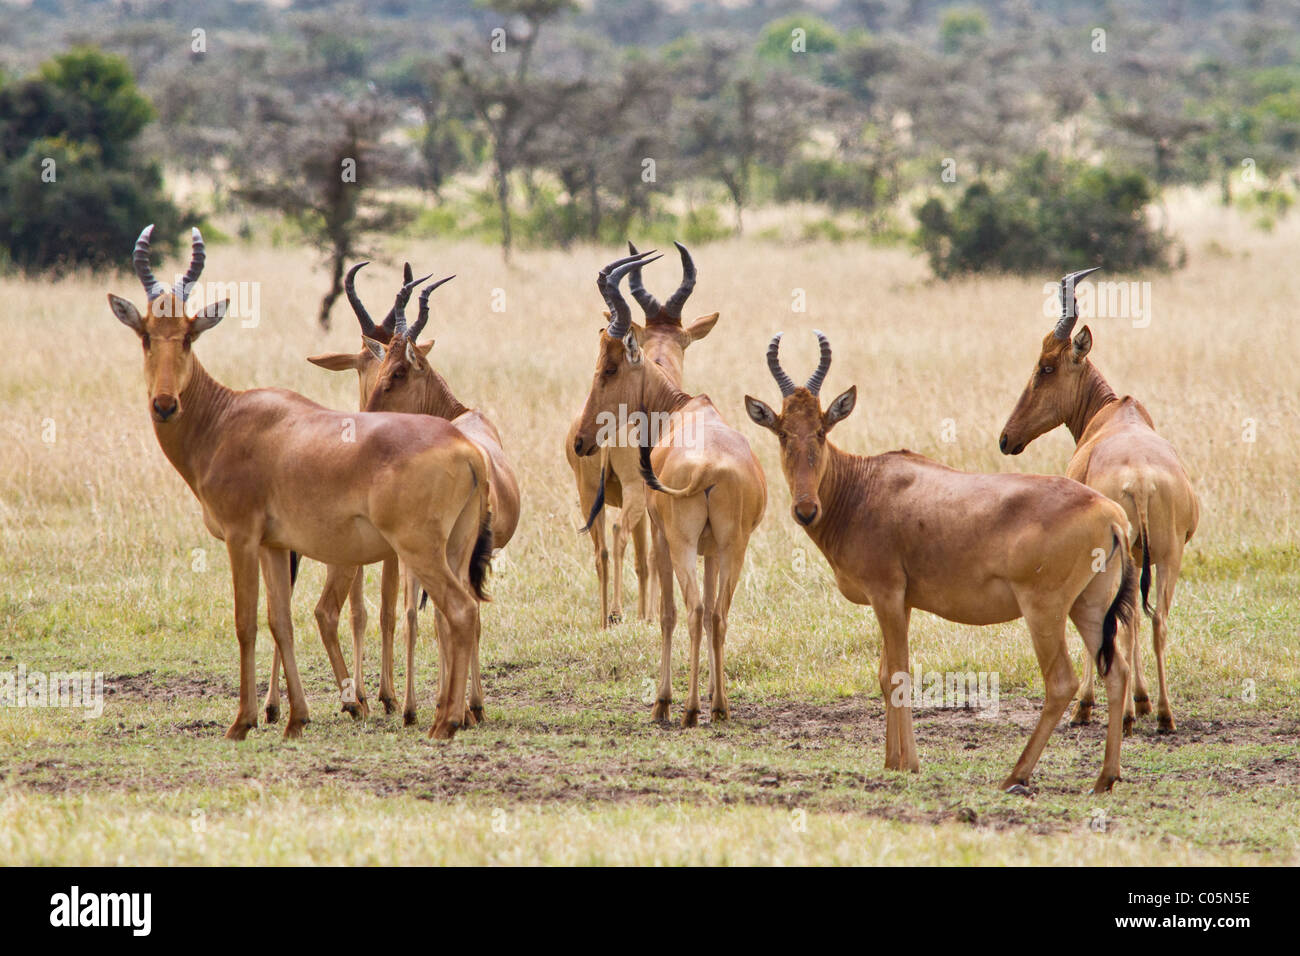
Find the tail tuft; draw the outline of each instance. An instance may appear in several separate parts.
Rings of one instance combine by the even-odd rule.
[[[648,443],[640,445],[640,469],[643,481],[652,489],[658,491],[668,491],[659,481],[653,470],[651,459],[651,451],[653,446]]]
[[[586,525],[580,529],[580,533],[588,533],[603,509],[605,503],[606,491],[606,468],[602,465],[597,495],[590,511]]]
[[[1097,671],[1104,676],[1109,673],[1114,657],[1114,640],[1120,623],[1128,625],[1137,614],[1138,591],[1138,573],[1124,539],[1117,534],[1116,538],[1123,561],[1123,571],[1120,586],[1116,595],[1107,611],[1103,623],[1102,643],[1097,656]]]
[[[492,516],[490,509],[485,509],[480,531],[473,548],[469,569],[470,581],[474,591],[480,601],[491,601],[490,596],[485,592],[484,587],[487,575],[491,568],[491,559],[493,548]]]
[[[1143,559],[1140,580],[1140,587],[1142,608],[1148,617],[1153,616],[1153,611],[1149,603],[1149,591],[1151,580],[1151,568],[1147,528],[1143,524],[1140,535]]]

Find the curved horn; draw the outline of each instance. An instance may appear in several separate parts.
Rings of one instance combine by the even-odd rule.
[[[142,230],[135,245],[132,258],[135,273],[142,283],[147,295],[147,299],[151,302],[163,293],[164,288],[153,275],[150,265],[150,244],[151,234],[154,228],[154,224],[150,224]]]
[[[182,302],[187,299],[193,286],[197,281],[203,269],[206,257],[204,241],[198,228],[193,226],[191,235],[192,253],[189,268],[181,279],[177,293]]]
[[[1054,329],[1054,337],[1059,340],[1067,340],[1078,318],[1075,296],[1075,286],[1079,280],[1099,270],[1101,266],[1069,273],[1061,279],[1061,292],[1062,314]]]
[[[396,296],[393,311],[395,322],[393,332],[393,337],[399,337],[406,334],[407,328],[404,310],[415,287],[430,278],[432,273],[424,277],[414,280],[404,285]]]
[[[427,286],[422,290],[419,299],[419,310],[416,322],[406,333],[408,339],[416,341],[427,323],[429,315],[429,307],[428,302],[430,294],[439,287],[454,278],[454,274]]]
[[[346,296],[359,322],[363,336],[378,339],[376,327],[372,319],[359,298],[354,288],[355,274],[362,268],[369,264],[367,260],[354,265],[347,273],[344,282]]]
[[[391,337],[394,331],[396,318],[394,309],[391,307],[381,324],[381,328]],[[409,261],[404,263],[403,272],[403,284],[411,283],[414,278],[413,270]]]
[[[658,316],[661,310],[661,306],[657,299],[645,289],[642,280],[640,269],[638,268],[631,272],[629,279],[629,291],[640,306],[647,320]],[[629,252],[633,255],[639,255],[635,246],[629,239],[628,244]]]
[[[778,333],[772,339],[767,350],[767,363],[770,371],[777,383],[783,398],[793,393],[796,387],[794,383],[783,370],[779,361],[779,343],[784,333]]]
[[[829,370],[831,362],[831,347],[827,338],[820,330],[814,330],[819,342],[820,350],[820,355],[818,367],[810,377],[805,386],[814,396],[818,396],[821,387]]]
[[[621,258],[605,266],[597,276],[597,286],[610,311],[611,317],[607,332],[612,337],[622,339],[628,334],[631,324],[630,309],[616,287],[624,274],[639,265],[644,266],[660,256],[648,259],[656,250],[650,250],[646,252]]]
[[[684,245],[675,241],[674,245],[679,249],[683,270],[683,278],[678,288],[667,301],[664,307],[664,313],[670,318],[676,320],[680,324],[682,309],[689,296],[692,292],[696,282],[696,269],[692,259]]]

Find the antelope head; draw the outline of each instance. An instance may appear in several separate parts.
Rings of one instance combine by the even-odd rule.
[[[394,308],[395,320],[393,334],[386,344],[370,337],[364,339],[367,352],[372,356],[375,372],[373,387],[366,405],[366,411],[386,411],[416,413],[427,413],[434,407],[440,380],[427,359],[433,340],[421,345],[417,341],[429,318],[429,296],[434,290],[452,279],[454,274],[425,287],[420,294],[418,318],[414,325],[407,326],[404,310],[412,290],[425,279],[412,280],[398,293]]]
[[[745,395],[745,408],[750,419],[776,434],[780,443],[782,469],[792,493],[792,516],[801,525],[812,528],[823,515],[818,491],[830,457],[826,454],[827,434],[834,425],[850,414],[856,404],[856,386],[851,387],[834,399],[823,412],[818,394],[831,364],[831,347],[826,336],[817,330],[820,347],[820,359],[817,369],[802,387],[796,386],[779,364],[780,333],[771,340],[767,353],[768,367],[781,391],[783,408],[779,414],[759,399]]]
[[[672,370],[676,380],[680,381],[686,347],[704,337],[712,330],[719,317],[718,312],[701,316],[688,325],[683,324],[682,310],[695,285],[696,279],[696,268],[686,247],[679,242],[673,242],[680,254],[682,266],[682,279],[678,288],[663,305],[644,288],[639,264],[629,272],[628,290],[643,311],[645,325],[637,326],[640,342],[648,359]],[[639,255],[635,245],[629,240],[628,247],[630,255]]]
[[[599,353],[593,382],[581,415],[580,424],[574,442],[574,451],[580,457],[592,455],[597,449],[598,417],[605,413],[617,414],[620,405],[630,413],[641,409],[647,371],[639,338],[644,332],[631,323],[630,310],[618,287],[623,277],[633,270],[657,259],[652,250],[619,259],[606,266],[598,275],[597,286],[609,309],[610,322],[600,333]]]
[[[359,379],[360,397],[360,406],[364,408],[373,390],[377,369],[377,364],[371,351],[364,345],[364,340],[362,349],[355,353],[326,353],[308,357],[308,361],[327,370],[337,371],[356,370]],[[344,289],[350,305],[359,323],[363,339],[368,337],[386,345],[391,340],[396,319],[392,309],[379,326],[374,323],[355,290],[355,276],[360,269],[368,265],[368,260],[355,265],[347,272],[344,282]],[[412,266],[408,262],[404,264],[404,283],[410,284],[413,280]]]
[[[999,447],[1003,454],[1018,455],[1037,437],[1064,423],[1077,403],[1085,377],[1086,359],[1092,344],[1092,335],[1086,324],[1071,340],[1071,333],[1078,319],[1075,286],[1079,280],[1101,268],[1095,267],[1065,275],[1061,281],[1062,315],[1051,332],[1045,337],[1031,377],[1013,409],[999,439]]]
[[[183,412],[181,398],[192,377],[194,368],[192,345],[199,335],[218,324],[226,314],[228,300],[210,303],[191,317],[186,315],[186,301],[202,270],[205,259],[205,246],[198,228],[192,230],[192,252],[189,268],[171,291],[153,276],[150,265],[150,240],[153,227],[152,223],[141,232],[134,249],[133,262],[135,272],[145,288],[148,303],[143,316],[131,301],[109,293],[108,298],[111,310],[118,320],[138,334],[143,348],[145,378],[149,393],[150,411],[155,423],[162,424],[178,419]]]

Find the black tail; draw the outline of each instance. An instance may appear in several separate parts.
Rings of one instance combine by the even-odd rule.
[[[1097,671],[1104,676],[1109,673],[1114,658],[1114,639],[1120,623],[1127,624],[1131,622],[1137,613],[1138,589],[1137,585],[1138,573],[1125,542],[1118,541],[1123,560],[1123,572],[1120,587],[1106,614],[1103,622],[1102,643],[1097,656]]]
[[[606,472],[606,468],[602,466],[597,495],[585,526],[580,529],[580,533],[588,533],[602,510],[605,502]]]
[[[659,481],[653,470],[651,459],[651,451],[654,446],[648,443],[640,445],[640,467],[642,478],[649,487],[658,491],[665,491],[664,486]]]
[[[298,573],[299,561],[299,554],[295,551],[290,551],[290,565],[291,587],[296,583],[296,578]]]
[[[490,509],[485,511],[483,521],[471,555],[469,571],[471,585],[480,601],[491,601],[490,596],[485,592],[484,587],[487,575],[491,569],[491,560],[493,549],[492,515]]]
[[[1143,555],[1140,584],[1142,607],[1148,617],[1153,616],[1153,612],[1148,599],[1151,576],[1151,569],[1147,529],[1142,526],[1140,535]]]

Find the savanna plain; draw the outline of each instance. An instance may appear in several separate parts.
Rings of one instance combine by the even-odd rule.
[[[378,707],[378,568],[370,570],[366,682],[373,710],[365,722],[343,715],[312,615],[325,569],[304,560],[292,609],[312,721],[301,740],[281,740],[282,724],[263,724],[240,745],[221,737],[237,706],[237,657],[227,552],[205,532],[196,501],[158,449],[147,412],[138,340],[109,313],[107,290],[144,302],[134,278],[76,275],[59,282],[0,278],[0,670],[104,672],[104,713],[89,720],[77,709],[0,707],[0,862],[24,864],[603,864],[1159,864],[1300,862],[1300,375],[1291,356],[1300,290],[1297,216],[1267,234],[1197,196],[1174,194],[1164,212],[1187,249],[1183,270],[1106,278],[1150,283],[1150,322],[1092,317],[1093,359],[1118,392],[1138,395],[1181,454],[1201,500],[1201,525],[1187,552],[1171,621],[1170,677],[1178,732],[1161,736],[1147,715],[1123,745],[1123,780],[1108,797],[1088,793],[1101,760],[1104,723],[1055,730],[1026,797],[998,792],[1036,719],[1044,688],[1024,625],[966,628],[917,612],[911,626],[912,667],[928,672],[997,672],[1002,696],[996,717],[961,709],[921,708],[915,714],[921,773],[884,771],[884,710],[876,675],[880,640],[872,614],[840,597],[826,564],[792,520],[774,438],[745,419],[742,395],[778,398],[762,357],[770,335],[784,330],[783,364],[805,377],[816,363],[814,327],[827,332],[836,352],[824,395],[858,384],[858,408],[831,436],[842,448],[865,454],[905,447],[966,470],[1063,473],[1073,442],[1060,428],[1014,459],[999,455],[996,439],[1053,321],[1043,310],[1057,276],[936,281],[909,251],[860,243],[783,245],[746,238],[693,248],[701,276],[685,317],[721,311],[715,331],[686,351],[686,388],[707,393],[754,447],[769,479],[769,502],[732,609],[726,670],[734,719],[689,730],[650,722],[659,630],[627,608],[621,624],[599,627],[595,571],[561,442],[591,383],[602,307],[593,279],[618,248],[518,253],[508,267],[495,249],[469,243],[391,242],[358,285],[373,314],[387,311],[403,258],[420,270],[459,275],[433,297],[431,358],[464,403],[486,409],[501,431],[520,478],[524,510],[519,533],[495,563],[481,638],[488,720],[446,742],[428,740],[438,665],[430,612],[420,618],[418,728]],[[309,366],[307,354],[358,349],[357,327],[342,301],[329,334],[313,323],[324,279],[311,250],[290,245],[211,243],[204,281],[260,283],[261,315],[253,328],[231,317],[196,344],[206,369],[231,387],[285,386],[338,409],[356,408],[356,377]],[[679,279],[675,255],[646,269],[646,284],[663,298]],[[673,719],[686,692],[686,624],[678,620]],[[264,681],[273,647],[263,616],[257,653]],[[1139,640],[1153,674],[1148,623]],[[636,595],[629,553],[625,593]]]

